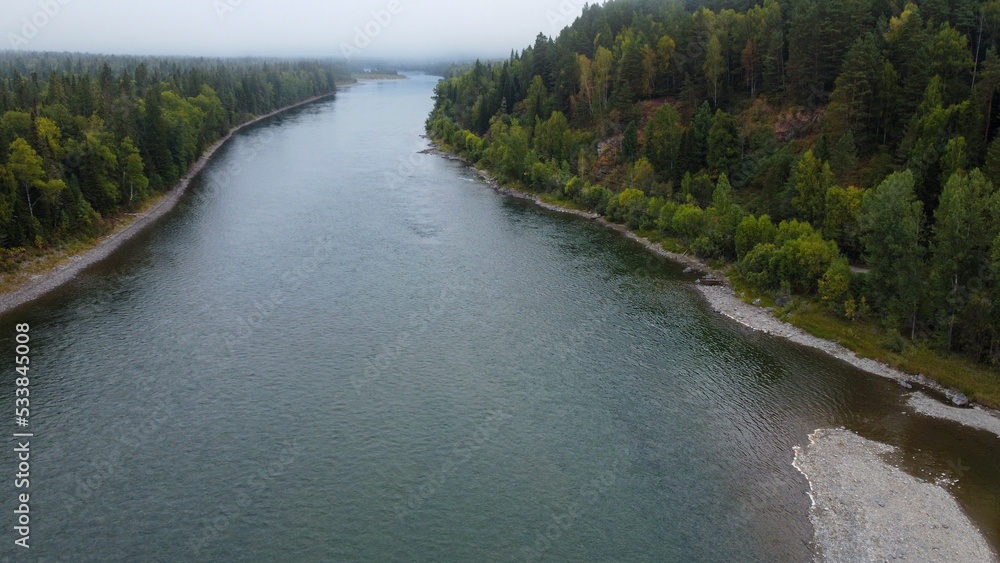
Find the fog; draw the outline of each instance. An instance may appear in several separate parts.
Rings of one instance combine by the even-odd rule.
[[[371,0],[349,1],[287,0],[4,0],[0,20],[0,31],[4,36],[3,49],[149,55],[218,56],[253,56],[421,59],[436,58],[462,59],[503,57],[532,43],[539,32],[553,37],[581,13],[585,0]]]

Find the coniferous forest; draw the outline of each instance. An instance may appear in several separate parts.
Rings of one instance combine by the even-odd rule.
[[[336,90],[335,82],[350,78],[345,70],[328,63],[249,60],[160,59],[39,53],[0,53],[0,247],[2,268],[13,269],[26,250],[45,249],[64,243],[91,239],[107,232],[120,214],[138,209],[153,196],[171,188],[206,149],[235,126],[279,108]]]
[[[762,3],[621,0],[585,7],[582,16],[553,39],[540,34],[534,44],[497,63],[478,63],[455,73],[437,87],[435,109],[426,123],[433,137],[507,183],[569,205],[593,210],[675,249],[731,265],[731,277],[744,287],[780,302],[795,298],[843,325],[856,321],[878,326],[877,341],[895,354],[917,349],[994,366],[1000,361],[1000,128],[998,121],[1000,78],[1000,1],[935,0],[907,3],[890,0],[766,0]]]

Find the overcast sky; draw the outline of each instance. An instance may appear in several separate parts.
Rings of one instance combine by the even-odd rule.
[[[351,1],[279,0],[0,0],[0,31],[4,38],[1,49],[85,52],[111,54],[222,56],[330,56],[416,58],[504,57],[532,43],[539,32],[554,36],[581,13],[584,0],[357,0]]]

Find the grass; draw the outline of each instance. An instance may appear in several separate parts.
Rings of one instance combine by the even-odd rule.
[[[530,193],[538,196],[541,201],[547,204],[563,207],[569,209],[587,212],[591,212],[590,210],[573,200],[552,193],[538,194],[522,190],[526,193]]]

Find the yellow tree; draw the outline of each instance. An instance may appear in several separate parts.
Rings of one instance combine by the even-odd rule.
[[[592,64],[592,68],[594,87],[594,94],[598,101],[598,108],[602,113],[607,104],[611,81],[611,73],[614,62],[614,56],[610,50],[604,47],[598,47]]]
[[[583,100],[590,108],[592,116],[595,112],[594,101],[594,86],[591,60],[585,55],[582,54],[578,56],[578,61],[580,80],[580,95]]]
[[[43,160],[25,140],[19,137],[10,144],[10,155],[7,167],[16,181],[24,190],[26,199],[29,209],[29,214],[34,218],[34,205],[38,198],[32,196],[32,188],[37,188],[43,183],[44,173],[42,166]]]
[[[713,35],[707,46],[706,57],[703,68],[707,82],[712,89],[712,93],[715,106],[718,106],[718,86],[719,78],[722,74],[724,70],[724,61],[721,44],[717,35]]]
[[[658,71],[657,56],[656,51],[648,44],[644,44],[640,51],[642,59],[643,73],[643,96],[650,97],[654,93],[656,77]]]

